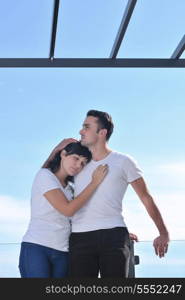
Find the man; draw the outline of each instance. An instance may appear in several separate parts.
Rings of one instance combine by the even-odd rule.
[[[92,161],[75,178],[74,186],[75,188],[75,196],[81,192],[89,182],[93,171],[100,164],[108,164],[109,171],[105,179],[93,195],[87,204],[72,216],[72,231],[69,242],[70,260],[70,277],[98,277],[99,271],[101,277],[128,277],[129,262],[130,250],[129,252],[130,240],[128,231],[122,215],[122,200],[126,191],[128,184],[130,184],[144,205],[148,213],[154,222],[159,232],[159,236],[155,239],[153,243],[156,253],[159,257],[163,257],[167,251],[169,240],[169,235],[159,210],[154,202],[153,198],[148,190],[140,169],[137,165],[133,158],[127,155],[113,151],[109,148],[107,143],[113,131],[114,126],[110,115],[105,112],[94,110],[90,110],[87,114],[86,118],[80,131],[82,145],[87,146],[92,153]]]

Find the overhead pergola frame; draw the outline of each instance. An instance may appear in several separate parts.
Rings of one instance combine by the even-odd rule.
[[[180,55],[181,56],[185,49],[185,34],[175,50],[171,57],[171,59],[179,59]]]
[[[134,8],[136,4],[137,0],[129,0],[126,7],[121,23],[115,40],[113,47],[111,51],[110,57],[111,59],[115,59],[118,53],[120,47],[127,28],[133,12]]]
[[[42,67],[50,68],[115,68],[185,68],[185,59],[179,59],[185,49],[185,34],[179,43],[177,47],[170,58],[161,59],[161,58],[116,58],[121,45],[128,26],[137,1],[138,0],[128,0],[122,20],[116,36],[109,58],[54,58],[56,37],[57,31],[58,16],[59,12],[60,0],[54,0],[53,18],[51,36],[50,49],[48,58],[0,58],[0,68],[44,68]]]

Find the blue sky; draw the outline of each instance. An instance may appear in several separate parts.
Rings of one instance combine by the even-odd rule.
[[[115,130],[109,144],[112,149],[132,155],[138,162],[144,172],[144,176],[169,229],[172,240],[185,239],[184,205],[185,191],[185,140],[184,136],[185,120],[185,69],[96,69],[30,69],[0,69],[0,128],[1,136],[0,163],[2,171],[0,177],[0,217],[2,225],[0,229],[0,242],[20,242],[29,220],[29,206],[31,185],[35,174],[54,146],[62,139],[68,137],[79,138],[79,130],[88,109],[96,109],[106,111],[112,115],[115,125]],[[56,47],[56,57],[108,57],[127,2],[119,0],[85,1],[63,0],[60,8],[58,37]],[[185,22],[184,16],[185,4],[184,0],[163,0],[138,0],[118,57],[133,57],[169,58],[184,34]],[[21,1],[8,1],[1,3],[0,16],[0,32],[1,42],[0,57],[48,57],[51,27],[53,1],[48,0]],[[123,213],[130,230],[136,233],[141,241],[152,240],[159,234],[134,192],[129,188],[123,203]]]

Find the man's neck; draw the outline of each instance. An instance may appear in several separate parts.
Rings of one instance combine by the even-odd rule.
[[[92,146],[89,150],[90,150],[92,154],[92,158],[94,161],[98,161],[103,159],[111,152],[113,151],[106,146],[108,145],[94,145],[96,146]]]

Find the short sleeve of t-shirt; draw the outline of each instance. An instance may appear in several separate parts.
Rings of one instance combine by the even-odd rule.
[[[127,155],[124,163],[125,169],[125,173],[127,178],[127,182],[130,183],[139,178],[142,177],[143,173],[142,175],[142,171],[141,169],[138,165],[137,161],[130,156]]]
[[[40,169],[35,178],[34,185],[35,189],[36,187],[42,195],[48,191],[50,190],[57,189],[61,189],[61,187],[60,183],[54,174],[49,170],[45,168],[41,168],[43,169]]]

